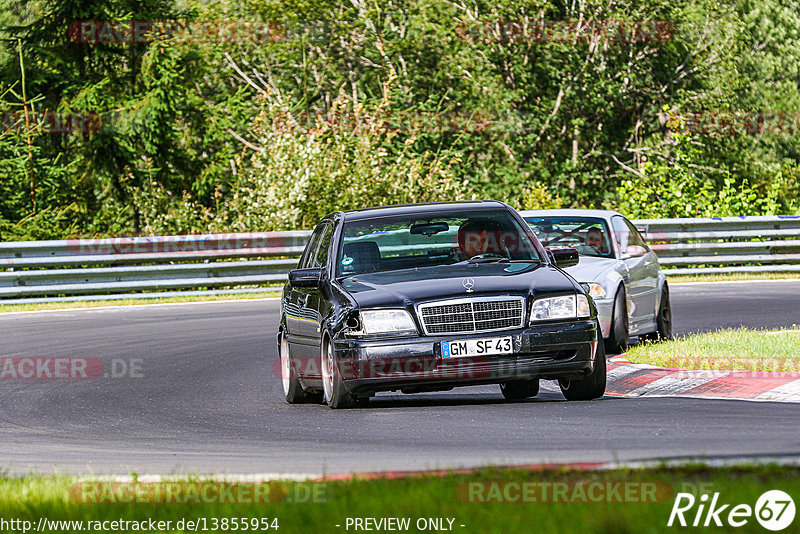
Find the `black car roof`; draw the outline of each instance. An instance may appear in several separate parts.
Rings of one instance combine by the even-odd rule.
[[[394,205],[371,208],[367,208],[350,211],[344,213],[345,220],[350,221],[374,218],[396,216],[458,211],[473,212],[500,208],[505,207],[504,203],[494,200],[486,200],[482,201],[465,201],[425,203]]]

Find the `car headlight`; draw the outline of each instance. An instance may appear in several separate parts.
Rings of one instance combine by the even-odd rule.
[[[584,287],[591,297],[595,299],[601,299],[605,298],[607,294],[604,288],[601,284],[597,283],[581,283],[582,287]]]
[[[360,312],[361,318],[362,332],[366,334],[385,334],[417,333],[417,329],[411,316],[407,311],[400,309],[388,309],[384,310],[363,310]]]
[[[588,299],[585,295],[581,294],[564,296],[535,299],[532,308],[530,322],[560,319],[566,319],[585,318],[590,316],[591,311]]]

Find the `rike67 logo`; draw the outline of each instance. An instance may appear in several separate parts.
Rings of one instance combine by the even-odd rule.
[[[796,512],[795,504],[791,496],[781,490],[770,490],[760,495],[753,508],[748,504],[738,504],[722,503],[719,492],[714,493],[711,497],[705,492],[697,499],[692,493],[677,493],[667,526],[719,527],[728,526],[736,528],[744,526],[754,517],[759,524],[764,528],[771,531],[780,531],[786,529],[793,522]]]

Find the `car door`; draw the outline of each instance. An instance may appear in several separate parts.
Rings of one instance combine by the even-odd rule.
[[[288,286],[288,291],[285,297],[284,306],[284,310],[286,321],[286,327],[288,335],[287,339],[291,346],[293,353],[297,350],[296,344],[308,344],[307,340],[303,339],[307,329],[304,323],[304,309],[308,295],[302,288]],[[298,269],[307,268],[311,266],[319,246],[325,226],[321,224],[314,231],[298,264]]]
[[[324,287],[319,287],[305,288],[307,296],[306,301],[306,306],[309,316],[313,318],[313,323],[309,322],[308,324],[310,328],[308,334],[313,353],[319,355],[322,333],[322,323],[330,306],[328,300],[328,296],[324,291]],[[317,268],[326,269],[328,265],[328,261],[331,251],[331,243],[334,230],[334,226],[332,222],[326,221],[319,245],[316,251],[314,258],[310,267]]]
[[[649,268],[647,254],[648,250],[635,228],[623,216],[613,216],[612,225],[615,240],[620,252],[620,258],[624,263],[628,273],[627,295],[630,330],[632,336],[649,319],[652,312],[652,307],[647,305],[652,287],[649,280]]]
[[[644,238],[632,222],[628,219],[624,219],[631,233],[631,238],[634,245],[642,248],[646,251],[643,256],[644,261],[645,273],[642,283],[643,288],[642,309],[642,319],[644,323],[652,321],[654,323],[656,319],[656,307],[658,296],[658,282],[659,266],[656,254],[650,248],[647,244]]]
[[[326,302],[319,287],[299,287],[294,289],[297,314],[295,321],[295,338],[296,346],[295,355],[312,360],[319,357],[321,335],[322,311],[325,307]],[[333,230],[333,224],[328,220],[321,222],[314,233],[320,235],[305,268],[322,268],[326,267]]]

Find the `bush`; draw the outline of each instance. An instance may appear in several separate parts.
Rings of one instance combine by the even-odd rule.
[[[763,215],[771,215],[789,209],[789,205],[781,201],[785,181],[780,174],[757,185],[753,185],[746,179],[737,182],[726,169],[710,172],[697,163],[702,160],[700,150],[693,146],[689,134],[674,133],[675,147],[672,163],[647,161],[640,177],[622,180],[616,192],[617,203],[608,205],[633,218],[664,218]]]
[[[454,177],[454,169],[460,161],[456,153],[445,150],[435,152],[414,150],[414,134],[402,139],[381,119],[383,108],[369,112],[343,98],[336,101],[329,117],[315,117],[308,126],[291,114],[290,108],[280,94],[273,94],[264,100],[263,110],[254,127],[251,137],[255,139],[259,149],[238,166],[244,170],[239,180],[232,184],[232,198],[226,203],[224,211],[236,230],[282,230],[310,228],[322,217],[335,210],[347,210],[380,205],[466,199],[472,197],[469,188]]]
[[[554,197],[550,190],[545,185],[540,182],[535,182],[523,192],[522,204],[519,208],[523,210],[544,209],[549,209],[560,208],[563,202],[561,198],[557,196]]]

